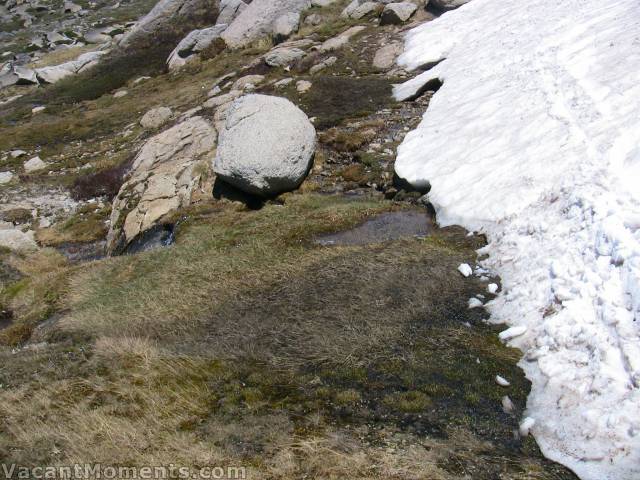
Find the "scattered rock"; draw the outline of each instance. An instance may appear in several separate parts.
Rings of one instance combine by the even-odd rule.
[[[313,75],[335,64],[337,60],[337,57],[333,56],[327,58],[315,65],[310,68],[309,72],[312,76]]]
[[[143,128],[148,129],[156,129],[167,123],[171,119],[172,115],[172,110],[167,107],[159,107],[150,110],[141,118],[140,123]]]
[[[325,41],[318,49],[321,52],[327,52],[335,50],[341,48],[348,43],[353,36],[361,32],[367,28],[363,26],[355,26],[346,30],[340,34]]]
[[[405,22],[417,11],[417,5],[407,1],[408,2],[390,3],[385,6],[380,19],[380,25],[397,25]]]
[[[287,99],[262,95],[251,94],[236,100],[227,111],[223,128],[220,133],[219,143],[213,169],[219,177],[234,186],[248,193],[263,196],[270,196],[295,189],[301,184],[310,169],[316,144],[315,129],[304,112]]]
[[[305,93],[311,89],[312,85],[312,83],[308,81],[304,80],[301,80],[296,83],[296,90],[300,93]]]
[[[264,58],[266,64],[273,67],[287,67],[305,56],[305,51],[298,48],[291,48],[287,47],[281,48],[276,47],[267,53]]]
[[[365,16],[377,11],[381,8],[381,4],[376,2],[370,1],[354,0],[342,11],[341,16],[345,18],[358,19],[365,17]]]
[[[501,402],[503,411],[508,414],[512,414],[515,410],[515,406],[511,400],[508,396],[503,396]]]
[[[231,90],[253,90],[257,86],[263,82],[265,78],[263,75],[259,75],[247,75],[240,78],[235,81],[231,87]]]
[[[0,172],[0,185],[3,185],[9,183],[13,180],[14,176],[14,174],[10,171],[3,171],[5,172]]]
[[[155,226],[168,214],[191,204],[202,181],[201,170],[194,168],[199,164],[206,167],[212,162],[216,134],[215,130],[205,118],[195,116],[149,139],[136,156],[132,168],[114,201],[111,219],[111,226],[107,239],[107,251],[111,254],[120,252],[139,235]]]
[[[374,68],[385,71],[391,69],[394,65],[398,56],[403,52],[403,45],[399,42],[394,42],[380,48],[380,49],[376,51],[373,61]]]
[[[6,222],[0,222],[0,247],[8,248],[8,249],[21,252],[32,251],[38,248],[34,238],[34,232],[30,231],[24,232],[18,229],[14,228],[13,224]]]
[[[22,165],[26,173],[30,173],[34,172],[39,171],[47,167],[47,163],[42,160],[39,156],[36,156],[27,161]]]
[[[232,90],[227,93],[222,95],[212,97],[203,103],[203,107],[208,108],[215,108],[231,102],[242,95],[244,93],[240,90]]]

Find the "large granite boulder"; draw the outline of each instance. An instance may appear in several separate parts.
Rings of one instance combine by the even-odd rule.
[[[131,170],[113,203],[110,229],[107,239],[107,249],[110,254],[118,253],[125,249],[134,239],[156,226],[167,216],[179,209],[189,206],[197,196],[203,178],[201,172],[206,171],[213,159],[216,135],[215,129],[205,118],[195,116],[149,139],[136,156]]]
[[[221,36],[230,48],[239,48],[247,45],[254,41],[266,36],[275,34],[286,24],[291,25],[285,21],[292,18],[311,6],[311,0],[254,0],[242,11],[228,27]]]
[[[316,136],[315,129],[304,112],[291,102],[284,98],[254,94],[249,94],[238,99],[227,109],[220,133],[219,144],[214,164],[214,170],[218,177],[230,184],[248,193],[265,197],[296,189],[302,183],[311,166],[316,144]]]

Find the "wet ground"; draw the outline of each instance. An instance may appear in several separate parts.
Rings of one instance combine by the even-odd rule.
[[[391,241],[406,238],[423,238],[431,233],[435,227],[433,220],[425,211],[399,211],[380,214],[368,220],[362,224],[352,229],[318,237],[315,242],[323,246],[340,245],[364,245]]]

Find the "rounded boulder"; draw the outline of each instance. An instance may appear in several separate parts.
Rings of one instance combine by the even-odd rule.
[[[305,113],[287,99],[278,97],[255,94],[251,94],[239,98],[231,105],[226,113],[226,118],[219,134],[219,143],[214,164],[214,170],[218,177],[237,188],[251,194],[267,197],[295,189],[303,182],[311,167],[316,144],[316,130]]]

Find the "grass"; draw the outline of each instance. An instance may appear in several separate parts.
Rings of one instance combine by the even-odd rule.
[[[504,475],[519,479],[574,478],[542,458],[531,440],[515,444],[511,433],[517,418],[502,415],[498,398],[505,393],[491,380],[497,370],[512,378],[514,403],[523,405],[529,385],[515,366],[517,353],[498,344],[493,330],[482,323],[479,311],[466,309],[466,298],[481,287],[457,274],[455,266],[471,257],[477,244],[453,228],[426,240],[411,239],[362,247],[319,247],[311,241],[316,234],[352,226],[376,212],[399,208],[392,203],[293,193],[283,205],[269,204],[259,211],[246,211],[229,202],[192,210],[173,247],[95,262],[89,267],[54,267],[53,257],[20,267],[29,277],[12,296],[23,297],[35,271],[65,271],[66,287],[55,303],[64,316],[37,331],[37,338],[49,344],[29,347],[0,362],[0,456],[25,465],[94,461],[110,464],[139,465],[171,462],[184,465],[243,465],[251,478],[398,478],[457,479],[462,471],[482,480]],[[461,325],[468,320],[474,329]]]

